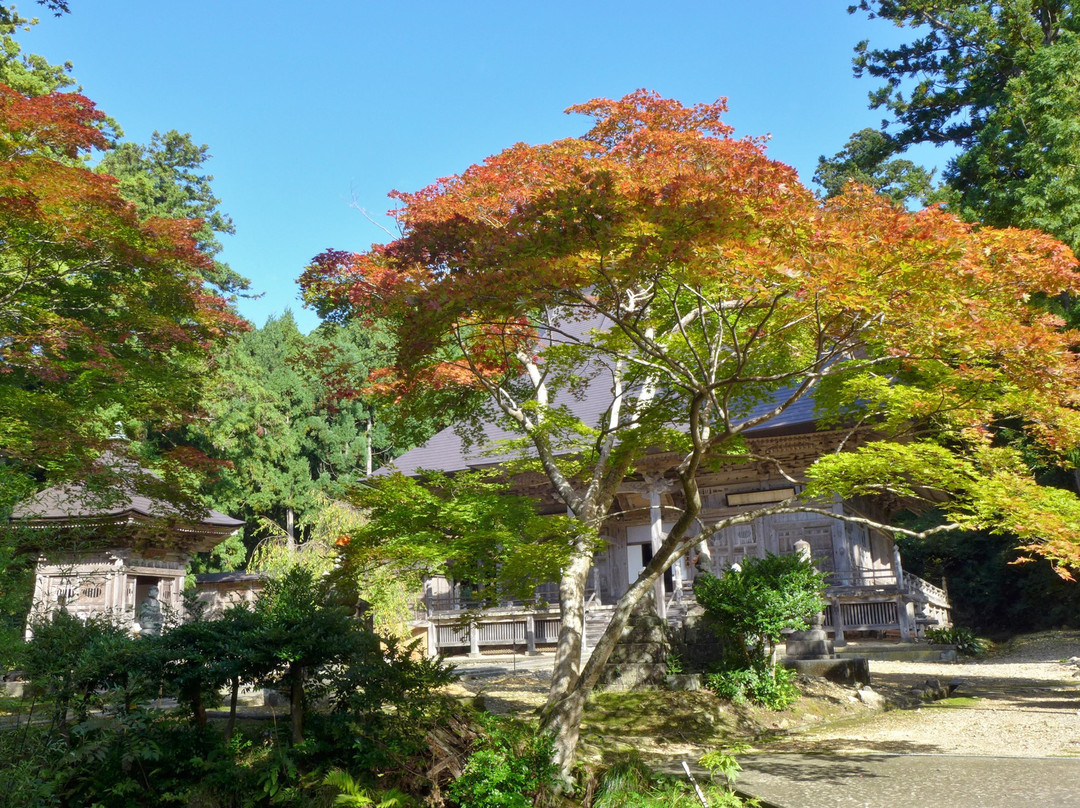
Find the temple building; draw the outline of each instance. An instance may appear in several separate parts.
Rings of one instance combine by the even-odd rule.
[[[167,500],[160,478],[142,469],[117,477],[117,484],[91,487],[76,482],[50,487],[16,505],[10,518],[10,526],[18,532],[18,544],[38,552],[33,600],[26,634],[30,638],[33,624],[62,608],[83,619],[108,614],[131,626],[133,632],[157,633],[163,625],[183,620],[183,594],[187,564],[193,554],[208,551],[243,527],[244,522],[215,511],[180,507]],[[116,458],[108,454],[102,458],[104,464],[117,463]]]

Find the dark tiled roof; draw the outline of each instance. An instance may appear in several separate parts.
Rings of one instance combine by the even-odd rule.
[[[96,492],[79,483],[68,483],[50,487],[19,503],[13,509],[11,518],[18,520],[45,520],[59,522],[70,520],[131,516],[146,518],[167,518],[211,528],[238,529],[246,523],[211,509],[192,513],[184,512],[171,503],[133,490],[132,479],[143,478],[160,487],[160,477],[108,452],[103,454],[99,462],[112,468],[120,468],[126,477],[121,477],[117,486],[104,492]]]
[[[520,434],[503,429],[494,419],[488,419],[483,425],[480,440],[467,451],[461,437],[451,427],[440,432],[423,445],[401,455],[391,465],[375,471],[375,476],[383,476],[396,470],[408,476],[415,476],[419,470],[437,470],[451,473],[484,466],[494,465],[515,458],[516,454],[501,453],[489,454],[486,450],[499,445],[503,441],[520,438]],[[780,414],[747,433],[750,437],[774,434],[812,432],[816,428],[813,396],[804,396]],[[611,402],[611,394],[595,394],[566,402],[571,412],[585,424],[596,425]],[[779,391],[773,399],[757,404],[746,417],[751,418],[766,413],[784,399],[784,391]],[[590,388],[598,390],[600,385],[595,379]]]
[[[264,580],[263,576],[257,573],[234,571],[232,572],[210,573],[198,574],[194,576],[197,584],[211,584],[241,582],[245,583],[250,582],[259,582]]]
[[[12,511],[12,519],[33,519],[56,520],[131,515],[153,518],[172,518],[185,516],[174,506],[168,503],[137,494],[122,493],[104,500],[76,484],[68,484],[49,488],[19,503]],[[245,524],[243,520],[235,519],[210,508],[200,517],[196,516],[199,523],[207,526],[240,528]]]

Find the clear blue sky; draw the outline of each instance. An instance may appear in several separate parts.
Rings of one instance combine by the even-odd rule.
[[[808,184],[819,155],[838,152],[852,131],[880,123],[881,114],[867,109],[867,94],[875,83],[851,77],[852,48],[861,38],[885,44],[903,36],[889,25],[845,13],[849,0],[805,0],[618,2],[506,0],[499,2],[426,2],[191,0],[182,3],[139,0],[71,0],[72,14],[54,20],[45,9],[23,0],[20,12],[42,17],[41,25],[19,38],[24,49],[58,62],[70,60],[83,91],[119,122],[130,141],[147,142],[153,130],[177,129],[210,146],[215,191],[236,223],[237,235],[225,238],[224,260],[252,281],[262,299],[240,303],[241,312],[261,326],[267,316],[291,308],[305,331],[318,323],[301,305],[295,280],[311,257],[327,248],[360,250],[387,237],[355,208],[362,207],[383,223],[390,189],[414,190],[520,141],[538,143],[584,132],[585,121],[561,113],[570,104],[647,88],[689,104],[727,96],[737,134],[771,134],[770,156],[793,165]],[[946,154],[932,151],[915,157],[942,167]]]

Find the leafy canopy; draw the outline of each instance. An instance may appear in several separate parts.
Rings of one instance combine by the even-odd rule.
[[[117,177],[119,193],[134,204],[143,218],[198,219],[199,223],[194,233],[198,248],[214,260],[203,271],[204,278],[212,286],[226,294],[241,292],[249,288],[251,282],[214,257],[223,249],[217,234],[234,234],[235,228],[232,219],[219,208],[221,200],[214,195],[212,187],[213,176],[204,172],[203,166],[211,157],[208,145],[196,145],[190,134],[171,130],[163,134],[155,131],[148,145],[124,143],[106,154],[97,167],[97,171]]]
[[[5,233],[0,249],[0,450],[1,457],[51,471],[73,468],[98,452],[117,420],[141,419],[172,423],[194,408],[208,351],[212,343],[243,326],[224,300],[205,291],[200,280],[208,258],[197,248],[192,222],[155,218],[143,220],[117,192],[115,181],[83,168],[76,160],[91,149],[108,146],[98,126],[104,117],[84,95],[55,93],[32,98],[0,85],[0,228]]]
[[[914,39],[895,47],[871,48],[867,40],[856,47],[855,73],[884,80],[884,84],[870,94],[871,107],[887,109],[898,129],[891,138],[899,150],[915,143],[952,144],[962,150],[943,175],[953,194],[950,203],[963,217],[995,225],[1037,228],[1053,234],[1075,249],[1080,248],[1078,149],[1077,124],[1080,100],[1076,87],[1080,60],[1080,25],[1070,0],[985,0],[973,3],[954,0],[862,0],[848,9],[914,29]]]
[[[394,192],[402,238],[364,253],[327,252],[317,257],[301,279],[307,300],[332,317],[383,318],[396,332],[394,363],[371,377],[373,387],[396,396],[424,397],[433,389],[485,391],[507,423],[527,435],[548,475],[602,481],[621,476],[656,440],[694,456],[747,456],[741,433],[774,417],[813,390],[822,419],[832,424],[876,423],[894,453],[915,434],[963,465],[983,449],[996,418],[1019,414],[1041,444],[1059,449],[1077,440],[1075,335],[1028,303],[1032,295],[1076,289],[1075,258],[1067,247],[1038,232],[974,227],[936,208],[911,214],[860,188],[820,203],[798,183],[792,169],[766,158],[759,140],[734,138],[722,120],[723,102],[687,107],[640,91],[619,101],[598,100],[569,109],[596,120],[586,136],[538,146],[520,144],[416,193]],[[574,396],[609,394],[622,404],[616,420],[582,422],[572,409]],[[984,471],[985,484],[1016,471],[999,453]],[[961,495],[955,516],[990,519],[984,507]],[[833,476],[822,475],[815,494],[842,490]],[[964,495],[954,476],[936,486]],[[558,488],[574,508],[572,484]],[[753,408],[771,399],[778,406],[763,413]]]
[[[1031,296],[1077,291],[1076,259],[1068,247],[1039,232],[972,227],[937,208],[911,214],[863,188],[821,202],[800,185],[793,170],[766,157],[761,140],[737,138],[723,121],[724,101],[688,107],[641,90],[618,100],[599,99],[569,109],[593,121],[585,135],[541,145],[519,144],[414,193],[394,192],[401,237],[361,253],[328,251],[316,257],[301,279],[307,301],[335,320],[381,321],[394,335],[392,360],[369,376],[369,387],[396,399],[423,403],[440,416],[459,418],[468,437],[489,440],[501,429],[519,440],[493,447],[522,459],[512,470],[544,474],[535,490],[573,514],[580,528],[560,580],[562,626],[544,724],[555,731],[556,757],[565,776],[572,765],[581,711],[634,605],[681,554],[728,525],[774,513],[805,510],[840,517],[807,497],[732,514],[692,532],[703,506],[697,473],[707,464],[760,461],[802,485],[812,478],[803,467],[790,468],[745,437],[813,395],[821,423],[835,427],[839,453],[870,440],[897,448],[916,439],[933,443],[960,465],[975,463],[1004,417],[1026,423],[1032,440],[1051,450],[1073,447],[1080,436],[1075,410],[1080,370],[1071,349],[1078,336],[1029,304]],[[595,529],[607,518],[622,481],[634,474],[662,473],[684,509],[642,573],[616,605],[611,622],[582,667],[580,604],[592,558]],[[999,519],[981,506],[993,498],[966,495],[949,501],[954,519]],[[933,486],[908,485],[915,498],[938,502],[957,472]],[[847,477],[841,471],[818,482],[812,493],[829,501]],[[1015,479],[1009,462],[985,472],[981,488]],[[1035,509],[1061,518],[1060,504],[1043,498]],[[1041,549],[1048,540],[1035,529],[1027,537]],[[1068,562],[1080,566],[1075,540]]]

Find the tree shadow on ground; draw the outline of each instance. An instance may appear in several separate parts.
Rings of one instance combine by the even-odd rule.
[[[893,740],[878,740],[835,738],[816,738],[812,736],[795,736],[783,740],[780,753],[799,753],[819,755],[846,754],[854,752],[892,755],[941,754],[944,750],[936,744],[911,741]]]
[[[608,692],[596,694],[588,704],[582,729],[583,737],[598,740],[617,737],[628,740],[662,738],[696,745],[707,744],[720,732],[733,731],[740,722],[734,710],[709,691],[686,691],[674,692],[658,690],[638,692]]]
[[[875,773],[871,767],[851,758],[839,759],[830,755],[808,756],[801,756],[796,760],[785,761],[783,754],[764,756],[748,756],[740,759],[744,772],[758,771],[769,776],[795,782],[814,782],[838,784],[845,780],[875,778],[883,776],[879,773]],[[820,758],[820,762],[817,766],[813,758]]]

